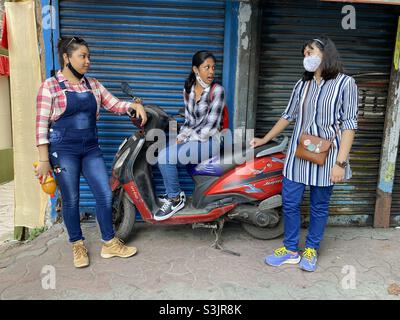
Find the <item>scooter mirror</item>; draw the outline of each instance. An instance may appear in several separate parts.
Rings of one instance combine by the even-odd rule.
[[[133,90],[129,85],[127,82],[121,82],[121,88],[124,93],[133,98],[134,97]]]

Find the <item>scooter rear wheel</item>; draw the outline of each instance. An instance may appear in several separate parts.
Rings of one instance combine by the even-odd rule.
[[[116,236],[126,242],[131,237],[136,218],[136,208],[127,195],[123,189],[120,189],[113,192],[113,222]]]
[[[244,230],[256,239],[267,240],[276,238],[280,236],[284,233],[284,228],[283,219],[281,216],[279,221],[275,226],[271,227],[258,227],[254,225],[248,223],[242,222],[241,224]]]

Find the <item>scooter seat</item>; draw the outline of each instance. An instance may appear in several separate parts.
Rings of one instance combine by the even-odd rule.
[[[220,176],[227,172],[244,163],[247,161],[250,161],[254,159],[254,157],[263,156],[277,152],[282,151],[278,147],[281,145],[278,142],[272,141],[254,149],[249,148],[245,150],[235,150],[221,149],[220,155],[218,155],[203,162],[197,165],[193,165],[188,168],[189,173],[194,176],[195,175]],[[233,144],[231,149],[234,149]]]
[[[260,154],[265,153],[267,151],[276,147],[280,144],[274,141],[268,143],[258,147],[254,149],[248,148],[245,150],[241,150],[237,151],[233,150],[232,152],[221,152],[220,162],[219,165],[222,169],[222,173],[226,173],[239,165],[241,165],[247,161],[251,161]]]

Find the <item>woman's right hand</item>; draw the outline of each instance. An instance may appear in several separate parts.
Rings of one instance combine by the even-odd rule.
[[[268,141],[265,140],[265,138],[253,138],[250,142],[250,146],[253,148],[255,148],[262,145],[266,144]]]
[[[51,169],[50,163],[48,162],[38,162],[38,165],[35,170],[36,177],[40,179],[40,183],[42,183],[47,180],[46,179],[49,174],[49,172]]]

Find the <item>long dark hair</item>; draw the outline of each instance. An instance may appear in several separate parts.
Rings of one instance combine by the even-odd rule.
[[[214,55],[210,52],[205,50],[200,50],[202,51],[198,51],[193,55],[192,60],[192,68],[191,72],[185,82],[185,90],[187,94],[189,94],[193,85],[196,81],[196,77],[194,72],[193,71],[193,66],[196,66],[197,68],[202,64],[203,64],[206,59],[211,58],[213,59],[216,64],[216,59]]]
[[[339,54],[333,41],[329,37],[325,36],[320,36],[320,37],[312,39],[304,43],[302,48],[301,53],[304,57],[304,50],[307,46],[310,47],[316,46],[320,49],[323,54],[321,65],[321,77],[325,80],[334,79],[339,73],[343,73],[344,69]],[[305,71],[303,75],[303,81],[311,80],[314,76],[314,72]]]
[[[58,40],[58,45],[57,43],[59,61],[61,69],[61,71],[64,67],[64,63],[63,54],[65,53],[70,57],[71,57],[73,52],[75,51],[82,45],[86,46],[89,51],[89,47],[87,43],[84,39],[77,37],[63,37]]]

